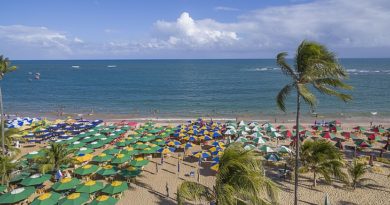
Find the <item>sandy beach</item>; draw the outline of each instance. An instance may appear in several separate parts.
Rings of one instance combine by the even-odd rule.
[[[168,204],[176,204],[176,192],[177,188],[184,180],[193,181],[198,181],[197,174],[199,168],[200,172],[199,179],[200,183],[211,188],[215,182],[215,174],[217,173],[209,168],[210,164],[203,162],[201,167],[198,166],[198,162],[193,156],[186,156],[181,152],[172,154],[165,158],[163,164],[160,157],[152,158],[150,163],[144,167],[144,171],[138,176],[134,182],[130,183],[130,188],[123,193],[118,203],[119,205],[132,204],[163,205]],[[312,174],[304,174],[300,175],[300,187],[299,194],[300,204],[323,204],[325,193],[327,193],[332,204],[367,204],[378,205],[387,204],[387,198],[390,192],[390,179],[387,177],[390,173],[390,166],[379,162],[374,162],[374,167],[365,176],[376,181],[365,188],[359,188],[352,190],[346,187],[343,183],[336,181],[333,184],[329,185],[319,178],[317,187],[312,187]],[[293,181],[279,178],[277,173],[278,169],[283,168],[284,163],[265,163],[266,176],[272,179],[277,185],[279,189],[279,204],[291,204],[294,196]],[[22,148],[20,156],[32,151],[40,150],[46,144],[42,144],[32,147],[26,146]],[[266,144],[272,147],[291,144],[289,140],[280,140],[282,141],[269,140]],[[176,120],[157,121],[158,125],[176,125],[185,121]],[[355,122],[342,123],[343,131],[351,131],[353,127],[358,124]],[[380,149],[384,144],[376,142],[374,151],[378,157]],[[187,150],[187,154],[192,152],[201,150],[199,145]],[[350,161],[352,154],[350,150],[346,150],[345,160]],[[291,129],[295,123],[292,122],[282,124]],[[109,147],[97,149],[93,154],[98,154]],[[360,152],[359,155],[367,155],[372,152]],[[302,123],[307,129],[312,124]],[[189,176],[190,171],[196,173],[195,176]],[[30,201],[38,195],[35,194],[30,197]],[[388,158],[390,157],[389,152],[383,155]],[[119,121],[117,120],[111,120],[108,124]],[[179,156],[184,156],[183,160],[178,160]],[[385,128],[390,125],[384,123]],[[346,141],[346,145],[353,142]],[[180,163],[180,170],[178,170],[178,163]],[[197,204],[209,204],[206,202]],[[283,125],[278,123],[273,125]]]

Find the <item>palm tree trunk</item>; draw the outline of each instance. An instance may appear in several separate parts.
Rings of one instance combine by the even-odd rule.
[[[0,105],[1,121],[1,129],[2,151],[2,152],[5,157],[6,152],[5,147],[4,125],[3,110],[2,92],[1,86],[0,88]]]
[[[297,104],[296,123],[296,140],[295,149],[296,147],[295,154],[295,165],[294,182],[295,180],[294,189],[294,205],[298,205],[298,178],[299,160],[299,125],[300,107],[300,95],[298,91],[297,92]]]

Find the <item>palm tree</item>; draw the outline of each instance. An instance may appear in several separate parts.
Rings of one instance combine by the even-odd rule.
[[[348,101],[352,99],[351,96],[333,89],[352,89],[352,87],[344,83],[343,79],[347,78],[347,74],[345,70],[338,62],[334,54],[328,50],[325,46],[315,42],[303,41],[299,46],[294,61],[294,67],[289,65],[286,60],[287,52],[282,52],[277,55],[277,63],[284,74],[291,78],[292,82],[281,89],[276,98],[277,106],[284,112],[286,111],[285,100],[292,90],[296,90],[297,96],[296,100],[297,104],[296,111],[296,128],[295,165],[295,191],[294,204],[297,205],[298,201],[297,195],[298,191],[298,180],[299,158],[299,123],[301,98],[313,108],[316,106],[316,96],[310,91],[309,86],[310,85],[320,92],[320,93],[337,97],[344,101]]]
[[[212,189],[199,183],[187,181],[183,182],[178,188],[177,193],[177,200],[179,205],[184,203],[185,200],[194,201],[206,200],[218,204],[228,205],[246,201],[250,202],[252,204],[265,204],[276,201],[277,188],[274,183],[263,175],[263,171],[260,158],[256,156],[254,152],[245,150],[238,144],[231,144],[224,152],[220,159],[219,166],[219,171],[216,176],[216,184]]]
[[[321,139],[316,141],[307,141],[302,145],[301,154],[301,158],[302,166],[301,171],[306,172],[313,172],[313,185],[316,186],[317,184],[317,173],[323,176],[326,182],[331,183],[332,181],[332,176],[333,176],[346,182],[347,176],[342,169],[344,166],[343,153],[329,141]]]
[[[13,142],[13,141],[18,140],[24,140],[21,135],[21,131],[19,129],[15,128],[8,128],[10,129],[5,129],[4,133],[4,137],[5,149],[7,150],[18,151],[18,149],[17,149],[12,146]],[[5,126],[0,126],[0,131],[2,134],[2,127],[4,127]]]
[[[355,190],[358,185],[363,186],[365,185],[365,182],[371,181],[376,182],[372,179],[363,177],[369,168],[369,167],[355,159],[348,166],[348,173],[351,179],[351,185]]]
[[[51,172],[50,171],[54,172],[60,169],[61,165],[66,165],[75,161],[73,159],[70,155],[74,152],[72,151],[67,149],[67,148],[64,144],[52,143],[51,143],[48,148],[43,149],[44,153],[45,154],[41,157],[37,158],[36,161],[38,163],[41,173]]]
[[[13,157],[11,157],[4,155],[0,155],[0,165],[2,168],[0,171],[1,182],[3,185],[7,185],[8,188],[8,181],[9,183],[11,173],[14,171],[17,165],[18,164],[11,162],[14,160]]]
[[[8,58],[4,58],[3,55],[0,55],[0,80],[2,80],[6,74],[12,71],[16,70],[16,66],[10,66],[11,63]],[[0,86],[0,104],[1,122],[1,127],[2,145],[2,150],[4,156],[6,154],[4,138],[4,120],[3,107],[2,94],[2,90]]]

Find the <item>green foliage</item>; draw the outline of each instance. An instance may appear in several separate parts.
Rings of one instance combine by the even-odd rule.
[[[378,157],[377,158],[376,157],[377,161],[382,163],[390,165],[390,159]]]
[[[283,73],[290,77],[291,77],[292,82],[285,86],[278,94],[276,99],[277,105],[282,111],[286,111],[285,100],[292,90],[295,89],[307,104],[314,108],[317,103],[316,97],[312,93],[309,88],[310,85],[323,94],[335,96],[344,101],[348,101],[352,99],[350,95],[339,92],[340,89],[348,90],[353,88],[342,81],[347,78],[347,73],[343,67],[338,62],[334,54],[328,50],[325,46],[315,42],[303,41],[298,48],[295,58],[295,63],[293,69],[286,61],[287,53],[284,52],[277,55],[277,62]]]
[[[0,171],[1,183],[4,185],[8,183],[10,179],[10,174],[14,171],[16,167],[16,163],[12,163],[12,160],[15,158],[11,157],[2,155],[0,155]]]
[[[352,162],[349,166],[348,164],[348,173],[351,179],[351,185],[353,188],[354,189],[358,186],[364,186],[366,182],[371,181],[376,182],[373,180],[368,178],[364,178],[364,176],[368,170],[369,168],[368,166],[362,163],[355,159]]]
[[[332,181],[332,176],[345,182],[347,180],[347,176],[342,169],[344,166],[343,154],[333,144],[326,140],[318,140],[316,141],[306,141],[302,146],[301,153],[302,171],[312,172],[314,176],[313,181],[314,186],[316,186],[316,174],[319,174],[323,176],[326,182],[331,183]]]
[[[219,171],[216,177],[216,184],[214,188],[210,189],[203,185],[193,182],[183,182],[178,188],[177,194],[178,204],[183,204],[185,200],[194,201],[204,200],[216,202],[218,204],[227,204],[225,205],[235,204],[239,201],[244,201],[250,204],[267,204],[276,202],[277,194],[277,187],[271,180],[264,176],[260,158],[252,151],[247,151],[237,144],[231,144],[224,152],[220,159]]]
[[[74,159],[70,156],[73,152],[67,149],[67,148],[64,144],[52,143],[51,143],[49,148],[47,148],[43,149],[43,150],[45,154],[41,157],[37,158],[36,161],[39,166],[39,169],[41,173],[46,173],[50,171],[57,171],[60,167],[62,165],[66,165],[74,162]]]
[[[2,55],[0,55],[0,80],[2,80],[4,76],[4,75],[8,73],[16,70],[17,68],[16,66],[12,66],[10,65],[11,63],[9,59],[8,58],[4,58],[4,56]]]

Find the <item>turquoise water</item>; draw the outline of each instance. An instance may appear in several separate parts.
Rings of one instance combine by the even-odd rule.
[[[15,72],[10,74],[1,82],[4,95],[6,113],[41,114],[52,112],[61,108],[66,112],[77,113],[89,113],[92,109],[95,113],[132,114],[139,116],[150,116],[155,110],[159,116],[205,116],[209,115],[218,116],[234,116],[238,114],[251,115],[255,116],[280,114],[275,104],[275,97],[278,91],[286,84],[288,80],[277,67],[274,60],[261,60],[101,60],[37,61],[12,61],[20,68]],[[346,104],[331,97],[320,96],[316,113],[348,113],[352,115],[370,115],[370,112],[378,112],[378,115],[386,116],[390,115],[390,59],[341,59],[341,63],[348,69],[350,76],[349,83],[356,88],[351,92],[355,100]],[[293,113],[294,97],[290,96],[288,111]],[[40,80],[35,80],[33,75],[37,72],[41,73]],[[304,112],[309,112],[306,107]]]

